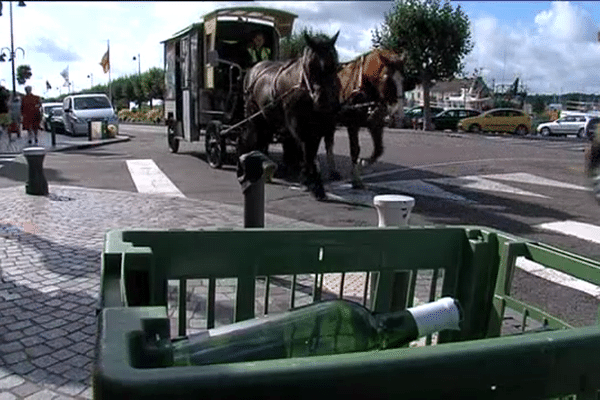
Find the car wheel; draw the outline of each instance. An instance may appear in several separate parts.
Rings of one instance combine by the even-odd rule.
[[[469,128],[469,132],[478,133],[482,132],[481,131],[481,129],[480,125],[476,124],[472,124]]]
[[[585,136],[585,130],[584,128],[580,128],[577,134],[577,137],[580,138],[584,138]]]
[[[528,130],[526,126],[522,125],[520,125],[516,128],[515,133],[516,135],[520,136],[524,136],[528,134]]]
[[[547,137],[551,135],[551,132],[549,128],[545,127],[541,129],[540,134],[545,137]]]

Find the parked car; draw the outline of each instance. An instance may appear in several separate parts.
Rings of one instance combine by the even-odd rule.
[[[55,107],[51,109],[51,115],[49,119],[50,131],[54,130],[55,133],[64,134],[65,130],[64,120],[63,118],[64,114],[63,110],[61,105],[61,107]]]
[[[422,121],[424,106],[418,106],[410,109],[405,113],[405,117],[402,123],[402,128],[413,128],[413,119],[417,124],[420,122],[422,127]],[[440,107],[430,107],[431,115],[436,115],[444,110]]]
[[[448,129],[453,130],[457,130],[458,122],[462,119],[469,117],[473,117],[482,113],[478,110],[466,109],[449,109],[444,111],[443,111],[432,117],[432,125],[434,130],[443,130]]]
[[[581,138],[585,137],[586,131],[586,123],[593,118],[590,116],[566,116],[553,121],[539,124],[537,128],[537,133],[543,136],[560,135],[564,136],[571,135],[576,135]]]
[[[43,103],[42,106],[42,128],[47,131],[50,131],[50,118],[52,114],[52,110],[58,108],[62,108],[62,103],[56,102],[51,102],[49,103]]]
[[[466,118],[459,121],[457,125],[458,129],[473,132],[479,132],[483,131],[490,132],[505,132],[514,133],[518,135],[527,135],[531,130],[531,117],[521,110],[507,108],[491,109],[478,116]]]
[[[589,139],[592,139],[596,133],[598,128],[598,124],[600,121],[600,117],[593,117],[589,119],[588,119],[585,125],[585,137]]]
[[[118,128],[118,118],[108,98],[105,94],[81,94],[77,95],[68,95],[63,101],[62,105],[64,114],[63,116],[65,128],[65,132],[70,135],[88,135],[89,128],[88,123],[91,121],[106,121]]]

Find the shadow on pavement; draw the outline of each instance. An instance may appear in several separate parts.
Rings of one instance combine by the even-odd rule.
[[[11,180],[26,183],[28,179],[28,166],[26,160],[23,158],[19,158],[14,161],[6,164],[0,169],[0,176]],[[61,183],[72,182],[72,180],[65,178],[60,170],[44,167],[44,175],[47,181],[59,182]]]

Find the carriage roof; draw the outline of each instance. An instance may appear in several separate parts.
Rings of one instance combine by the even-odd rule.
[[[292,31],[294,21],[297,15],[289,12],[275,9],[259,7],[232,7],[228,8],[218,9],[206,14],[202,18],[203,22],[194,23],[180,31],[176,33],[171,37],[161,42],[162,43],[177,39],[192,31],[199,29],[203,26],[204,22],[215,18],[219,19],[224,18],[237,18],[241,23],[252,22],[272,23],[278,31],[281,37],[289,36]]]

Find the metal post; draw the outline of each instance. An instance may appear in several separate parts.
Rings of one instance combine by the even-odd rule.
[[[28,180],[26,186],[26,193],[32,195],[46,195],[49,193],[48,188],[48,184],[43,171],[43,162],[45,155],[45,149],[42,147],[31,147],[23,149],[23,153],[28,163]]]
[[[244,228],[264,227],[264,203],[265,199],[264,194],[265,174],[271,177],[276,167],[275,163],[259,151],[254,151],[244,154],[239,158],[237,172],[238,180],[241,184],[244,195]]]
[[[52,147],[55,147],[56,145],[56,129],[55,125],[51,120],[50,124],[51,130],[51,143]]]
[[[373,201],[378,213],[378,227],[404,227],[408,226],[408,220],[415,203],[415,199],[409,196],[397,195],[379,195],[374,197]],[[408,301],[411,276],[411,271],[395,273],[392,284],[392,294],[391,298],[390,311],[402,310],[406,308]],[[377,284],[376,274],[372,274],[371,279],[371,304],[374,308],[374,303]]]

